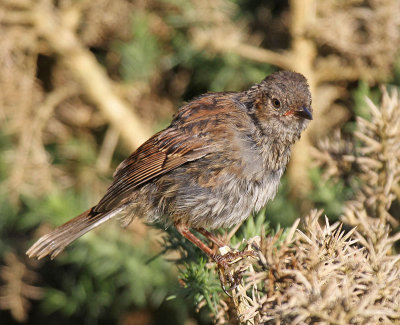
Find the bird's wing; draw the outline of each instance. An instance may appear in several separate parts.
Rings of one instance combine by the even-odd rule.
[[[169,129],[167,129],[152,137],[127,159],[120,164],[114,175],[114,180],[107,192],[98,205],[88,210],[39,239],[26,253],[31,257],[37,256],[39,259],[50,254],[52,259],[56,256],[70,243],[84,234],[110,219],[123,210],[123,206],[129,199],[129,193],[138,186],[150,180],[155,177],[171,170],[186,162],[200,158],[207,154],[208,147],[204,145],[204,141],[196,137],[184,137],[179,132]]]
[[[129,157],[120,164],[114,174],[114,180],[104,196],[95,208],[95,212],[109,211],[125,203],[129,200],[129,195],[132,190],[156,177],[168,172],[187,162],[195,160],[205,156],[209,151],[210,146],[208,146],[205,140],[195,135],[189,136],[185,136],[181,131],[173,129],[167,129],[157,134],[148,140]]]
[[[114,179],[106,194],[93,210],[97,212],[104,212],[121,206],[129,201],[131,192],[139,186],[188,162],[199,159],[216,150],[215,137],[220,137],[227,134],[226,115],[233,115],[232,101],[222,98],[217,100],[215,94],[206,94],[199,100],[189,103],[180,109],[170,127],[158,133],[148,140],[129,157],[120,164],[114,174]]]

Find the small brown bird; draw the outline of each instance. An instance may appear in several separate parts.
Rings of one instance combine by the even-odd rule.
[[[298,73],[284,71],[269,75],[261,82],[242,92],[225,92],[204,94],[183,106],[176,114],[170,126],[154,135],[118,166],[114,174],[114,180],[98,204],[39,239],[26,253],[31,257],[43,258],[47,254],[54,258],[71,242],[114,217],[120,216],[124,226],[128,225],[134,217],[141,217],[150,222],[162,222],[175,225],[180,233],[218,262],[218,256],[188,229],[193,228],[219,246],[224,244],[208,230],[236,225],[245,219],[253,212],[257,212],[276,194],[280,179],[290,158],[291,147],[312,118],[311,97],[306,78]]]

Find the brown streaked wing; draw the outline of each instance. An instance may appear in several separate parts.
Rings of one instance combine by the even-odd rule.
[[[205,140],[193,135],[189,137],[174,129],[170,128],[160,132],[148,140],[129,157],[120,164],[114,174],[114,181],[108,189],[105,195],[94,209],[97,213],[111,210],[128,202],[130,192],[134,190],[139,186],[147,182],[155,177],[159,176],[187,162],[198,159],[204,156],[210,151]]]

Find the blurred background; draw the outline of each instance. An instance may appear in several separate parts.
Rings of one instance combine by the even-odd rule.
[[[382,95],[378,85],[400,86],[400,3],[396,0],[324,0],[263,1],[259,0],[2,0],[0,6],[0,307],[0,324],[7,324],[204,324],[213,323],[207,311],[182,292],[173,252],[163,255],[162,232],[135,220],[127,229],[120,229],[118,222],[111,222],[77,241],[55,260],[34,261],[27,258],[25,252],[35,239],[96,203],[110,184],[115,167],[153,133],[167,126],[176,110],[186,101],[207,91],[242,90],[263,79],[271,72],[286,69],[303,73],[309,80],[313,97],[314,120],[296,147],[276,199],[267,206],[266,214],[273,227],[290,225],[313,207],[322,208],[333,221],[342,214],[345,202],[354,196],[354,190],[346,175],[333,181],[323,172],[321,158],[315,151],[319,141],[339,130],[344,135],[353,133],[357,116],[368,117],[364,96],[377,103]],[[396,227],[399,214],[398,198],[392,211],[392,226]]]

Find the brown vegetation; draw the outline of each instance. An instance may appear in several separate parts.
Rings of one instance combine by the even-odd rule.
[[[0,189],[14,206],[18,206],[21,197],[39,197],[57,190],[72,188],[89,188],[92,203],[102,194],[108,183],[101,179],[112,174],[112,158],[121,142],[125,156],[147,138],[158,124],[170,117],[188,88],[192,75],[186,67],[177,69],[170,62],[174,29],[185,28],[185,46],[209,57],[233,56],[240,59],[297,71],[306,75],[312,88],[315,117],[308,133],[295,149],[288,177],[294,196],[302,198],[304,212],[310,211],[314,204],[305,198],[311,185],[307,173],[311,165],[321,169],[324,181],[343,181],[355,194],[346,204],[340,220],[344,225],[321,220],[321,212],[312,211],[299,229],[296,222],[282,242],[280,234],[247,240],[260,260],[254,265],[247,261],[232,265],[230,272],[243,277],[243,281],[232,293],[232,299],[222,295],[214,317],[217,323],[236,322],[256,324],[265,322],[303,324],[311,323],[362,324],[400,322],[399,257],[395,243],[400,237],[393,229],[399,226],[398,205],[400,194],[400,108],[398,92],[382,90],[382,99],[379,106],[367,98],[367,116],[357,118],[357,130],[353,137],[337,130],[356,115],[351,98],[355,83],[363,79],[371,86],[392,79],[400,42],[400,7],[397,0],[338,1],[293,0],[282,10],[274,13],[267,6],[260,11],[256,27],[243,17],[238,20],[239,6],[234,2],[223,0],[194,0],[182,5],[178,1],[102,0],[94,1],[52,0],[3,0],[0,4],[0,131],[11,139],[12,147],[0,153],[7,167],[7,176]],[[146,79],[125,81],[120,74],[121,59],[114,49],[115,40],[126,41],[132,38],[132,12],[148,14],[150,30],[163,47],[162,58]],[[1,272],[0,309],[10,310],[14,320],[23,321],[28,318],[29,300],[41,298],[42,290],[36,287],[38,267],[30,265],[15,252],[4,253]],[[86,166],[78,146],[92,159]],[[137,236],[143,224],[137,223],[131,229]],[[96,52],[103,52],[104,62],[100,63],[95,56]],[[177,20],[176,25],[170,24],[168,14]],[[56,146],[59,156],[54,155],[51,146]],[[73,161],[83,161],[77,168]],[[64,163],[53,163],[61,157]]]

